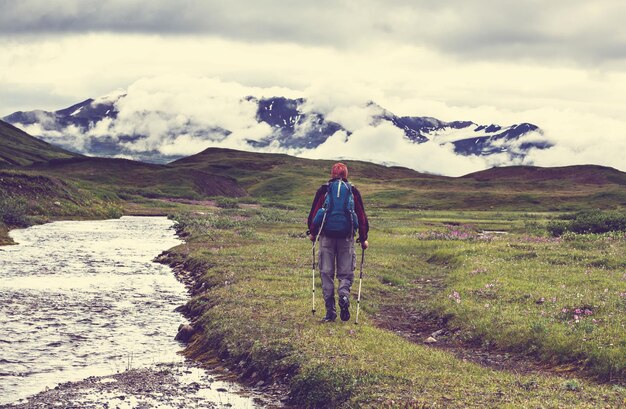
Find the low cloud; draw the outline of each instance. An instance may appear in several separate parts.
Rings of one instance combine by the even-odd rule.
[[[251,151],[282,153],[308,158],[365,160],[390,165],[400,165],[424,172],[457,176],[491,167],[520,164],[544,166],[557,166],[577,164],[596,164],[610,166],[626,171],[622,153],[626,147],[626,123],[623,119],[591,112],[584,113],[570,108],[558,109],[553,107],[519,111],[452,107],[433,101],[429,104],[424,100],[419,103],[434,110],[429,112],[424,108],[412,114],[416,116],[434,116],[445,121],[470,118],[476,113],[490,113],[494,118],[507,121],[475,121],[486,124],[497,122],[504,126],[529,121],[542,128],[542,133],[534,132],[525,135],[511,145],[508,151],[484,157],[455,154],[453,145],[430,142],[415,144],[406,138],[403,131],[388,122],[373,120],[383,112],[383,108],[365,101],[366,87],[355,83],[336,92],[324,92],[322,87],[312,87],[304,91],[281,88],[248,87],[237,83],[217,79],[177,76],[143,78],[128,87],[127,96],[117,102],[118,116],[116,120],[105,119],[84,133],[75,127],[66,128],[62,132],[45,130],[40,124],[25,127],[26,132],[42,136],[68,148],[89,152],[93,140],[121,141],[127,151],[126,156],[139,156],[153,150],[165,156],[191,155],[210,147],[220,147]],[[258,123],[256,119],[257,103],[244,97],[264,98],[278,95],[306,98],[308,102],[302,108],[307,112],[323,112],[327,120],[337,121],[350,132],[338,131],[315,149],[287,149],[275,143],[261,149],[252,147],[247,141],[260,141],[272,135],[273,130],[267,123]],[[525,143],[547,141],[555,146],[548,149],[533,149],[523,158],[515,154]],[[399,106],[415,105],[415,98],[404,101],[394,100]],[[43,123],[49,123],[50,118],[39,112]],[[138,139],[128,141],[128,135],[144,135]]]
[[[454,153],[452,145],[441,145],[431,142],[416,144],[408,140],[401,130],[386,121],[378,126],[369,126],[357,130],[348,137],[344,132],[337,132],[324,143],[315,149],[298,152],[300,156],[315,159],[343,159],[362,160],[389,165],[398,165],[414,169],[423,172],[458,176],[484,169],[489,166],[484,158],[472,156],[464,156]]]

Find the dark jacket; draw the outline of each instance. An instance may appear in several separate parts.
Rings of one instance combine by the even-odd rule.
[[[365,242],[368,238],[369,226],[361,195],[358,189],[353,185],[351,185],[355,207],[355,212],[357,216],[359,226],[358,228],[359,242]],[[328,187],[328,182],[320,187],[317,191],[311,207],[311,210],[308,217],[308,227],[311,234],[315,236],[318,234],[318,230],[320,226],[315,226],[313,221],[319,209],[323,207]],[[347,183],[349,183],[347,179],[342,179]]]

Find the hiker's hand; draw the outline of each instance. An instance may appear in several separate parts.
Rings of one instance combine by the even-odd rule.
[[[367,240],[366,240],[362,242],[361,241],[361,246],[363,250],[367,249],[369,246],[369,244]]]
[[[313,234],[311,234],[308,236],[311,241],[315,241],[316,238],[315,237]]]

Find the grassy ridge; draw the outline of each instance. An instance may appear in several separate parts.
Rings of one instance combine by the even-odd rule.
[[[121,216],[121,206],[116,196],[110,192],[81,188],[75,184],[52,176],[35,175],[16,170],[12,171],[0,171],[0,222],[17,227],[23,227],[32,223],[44,221],[49,218],[68,217],[87,217],[92,218],[117,217]],[[13,215],[8,220],[7,215]]]
[[[564,211],[588,208],[613,208],[626,206],[626,174],[613,169],[597,166],[573,166],[558,168],[513,167],[492,169],[458,178],[430,175],[399,167],[387,167],[365,162],[348,161],[350,175],[355,175],[358,188],[367,194],[369,206],[432,210],[452,209],[457,210],[489,210],[494,209],[514,211]],[[173,162],[171,167],[200,170],[209,173],[234,177],[252,196],[262,199],[288,202],[296,205],[310,200],[311,189],[326,179],[333,161],[311,160],[276,154],[263,154],[211,148],[196,155]]]
[[[113,192],[123,199],[139,197],[157,198],[155,197],[198,199],[216,196],[228,196],[237,197],[246,195],[245,191],[240,187],[235,179],[227,176],[215,175],[194,169],[179,169],[168,166],[144,163],[122,159],[98,158],[78,158],[69,160],[57,160],[31,166],[27,169],[34,173],[46,174],[73,180],[87,186],[91,186]]]
[[[81,155],[69,152],[61,148],[52,145],[33,137],[13,126],[3,121],[0,121],[0,166],[19,166],[28,165],[37,162],[44,162],[53,159],[59,159],[77,157]]]
[[[625,402],[625,390],[618,386],[602,385],[583,379],[538,375],[521,375],[495,371],[462,361],[450,354],[425,346],[411,343],[391,332],[377,328],[372,320],[381,310],[392,306],[454,315],[451,325],[457,326],[457,334],[471,338],[484,336],[476,320],[500,322],[498,329],[515,339],[528,340],[529,331],[519,330],[519,323],[511,322],[517,309],[526,307],[527,300],[507,297],[501,302],[514,304],[512,312],[503,307],[475,314],[468,305],[468,315],[462,314],[469,297],[461,287],[461,304],[449,297],[451,289],[468,280],[458,277],[485,260],[484,252],[507,260],[510,254],[501,252],[501,242],[466,239],[465,232],[451,234],[448,222],[465,223],[472,219],[478,227],[509,226],[512,231],[523,231],[530,225],[528,215],[518,214],[432,212],[414,217],[414,212],[381,210],[372,211],[372,249],[368,250],[361,326],[350,323],[319,324],[310,314],[310,243],[302,234],[306,209],[295,211],[262,208],[258,209],[225,209],[202,216],[178,215],[179,229],[189,235],[185,244],[171,250],[167,257],[169,263],[183,265],[195,275],[197,281],[196,294],[187,306],[187,311],[203,329],[187,350],[188,355],[202,358],[215,349],[248,379],[287,382],[290,386],[292,402],[300,406],[355,407],[616,407]],[[446,286],[421,293],[419,287],[436,278],[443,280]],[[512,270],[503,270],[500,275],[532,286]],[[543,283],[545,295],[558,284]],[[569,354],[561,357],[568,362],[579,358]],[[624,340],[624,334],[612,334],[618,343]],[[417,300],[406,295],[420,293],[425,297]],[[614,361],[623,364],[625,358],[613,355]],[[448,235],[464,237],[460,240],[449,239]],[[476,282],[469,282],[468,288],[474,289]],[[606,313],[617,306],[609,305]]]

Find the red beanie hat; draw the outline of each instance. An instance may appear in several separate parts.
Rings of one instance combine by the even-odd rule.
[[[337,163],[333,165],[331,172],[331,178],[346,178],[347,180],[348,174],[348,170],[346,165],[342,163]]]

